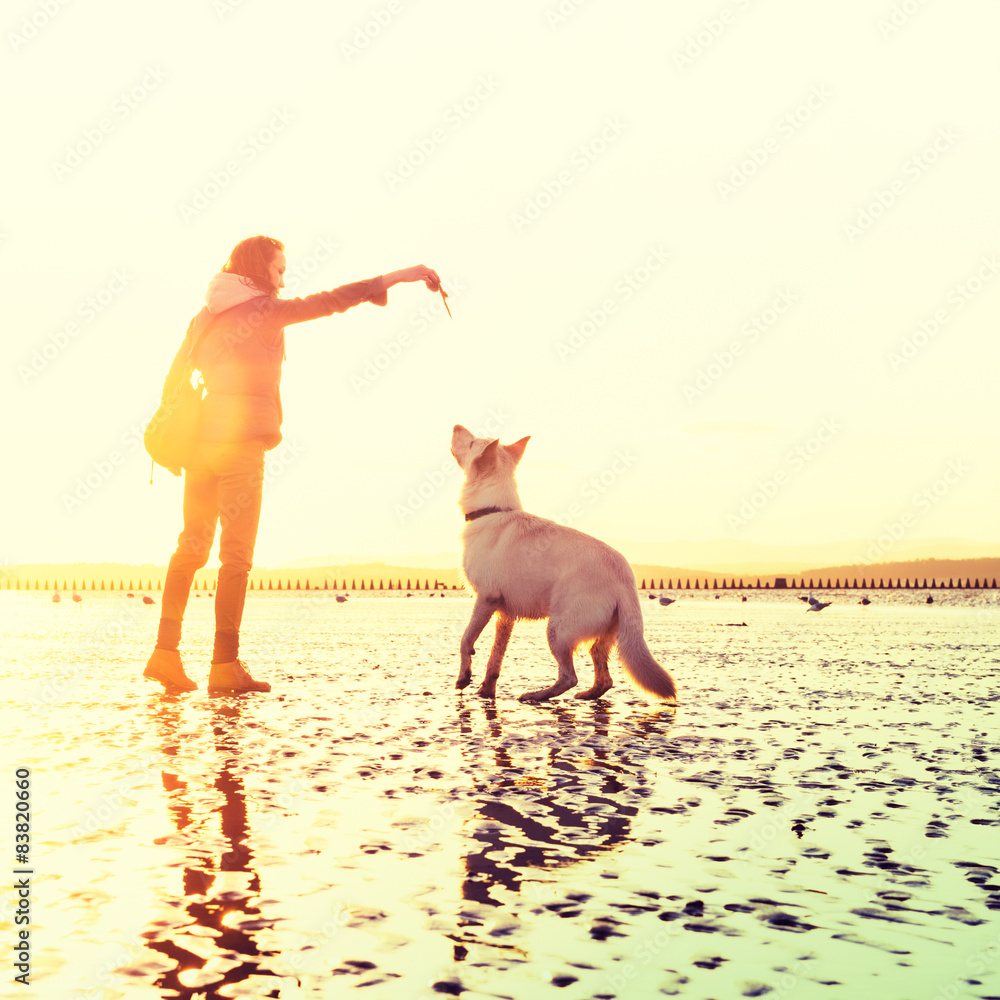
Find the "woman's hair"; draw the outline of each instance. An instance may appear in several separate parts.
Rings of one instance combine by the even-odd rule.
[[[269,295],[276,295],[278,291],[268,275],[268,269],[277,251],[284,252],[284,245],[279,241],[270,237],[258,234],[247,238],[238,243],[223,266],[221,271],[235,274],[245,278],[262,291]]]

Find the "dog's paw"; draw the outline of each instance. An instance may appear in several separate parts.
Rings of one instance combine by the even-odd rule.
[[[578,700],[596,700],[602,698],[605,693],[611,688],[609,687],[594,687],[589,689],[575,693],[573,697]]]
[[[538,703],[547,699],[549,696],[546,691],[534,691],[532,692],[526,692],[519,696],[519,701],[525,703]]]

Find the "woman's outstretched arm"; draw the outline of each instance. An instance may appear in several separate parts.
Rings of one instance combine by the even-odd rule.
[[[389,273],[364,281],[351,283],[326,292],[321,292],[302,298],[287,300],[273,298],[260,308],[282,326],[342,312],[365,301],[381,306],[387,304],[387,290],[394,285],[405,282],[423,281],[432,292],[440,292],[440,278],[436,271],[421,264]]]
[[[436,271],[423,265],[417,265],[399,270],[382,275],[385,290],[398,283],[424,281],[430,291],[438,292],[440,288],[440,278]]]

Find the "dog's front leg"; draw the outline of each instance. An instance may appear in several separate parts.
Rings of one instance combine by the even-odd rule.
[[[502,662],[515,620],[501,610],[496,620],[495,637],[484,678],[477,693],[481,697],[491,699],[495,698],[496,683],[501,669]]]
[[[477,594],[471,617],[461,641],[461,662],[459,674],[456,683],[456,688],[463,689],[471,683],[471,659],[475,651],[475,643],[485,627],[501,603],[499,597],[493,597]]]

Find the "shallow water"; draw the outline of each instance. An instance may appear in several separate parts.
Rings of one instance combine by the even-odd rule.
[[[31,767],[33,806],[32,993],[47,997],[333,997],[362,986],[370,997],[583,998],[875,997],[898,1000],[1000,996],[1000,742],[996,708],[1000,660],[1000,608],[995,591],[938,593],[931,607],[917,591],[876,593],[866,608],[855,591],[822,596],[834,605],[809,614],[793,593],[679,597],[670,608],[643,597],[647,642],[679,684],[677,712],[647,702],[612,664],[617,686],[596,704],[565,698],[540,706],[519,704],[516,695],[555,675],[541,622],[516,626],[494,703],[454,690],[459,640],[472,604],[463,593],[353,597],[339,605],[330,593],[250,595],[241,653],[273,693],[209,698],[204,691],[212,632],[212,599],[192,598],[185,627],[185,663],[202,691],[169,697],[139,676],[154,639],[159,608],[113,593],[55,606],[46,594],[0,593],[4,667],[1,685],[7,768]],[[5,964],[4,995],[27,996]],[[473,665],[481,676],[491,639],[485,632]],[[590,684],[582,651],[577,673]]]

